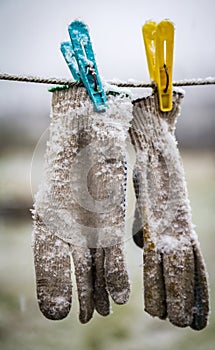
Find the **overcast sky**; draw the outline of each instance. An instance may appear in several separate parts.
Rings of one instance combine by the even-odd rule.
[[[131,78],[143,81],[149,81],[148,71],[141,32],[141,28],[145,21],[152,19],[158,22],[165,18],[171,19],[175,25],[175,44],[173,76],[175,80],[187,78],[215,76],[215,31],[214,27],[215,1],[211,0],[183,0],[177,1],[165,0],[48,0],[0,0],[0,72],[63,78],[70,78],[71,75],[59,49],[60,43],[68,38],[68,25],[75,19],[79,18],[84,20],[89,26],[95,52],[101,75],[106,79],[118,78],[124,80]],[[0,116],[13,110],[29,111],[33,109],[39,113],[44,108],[49,108],[50,102],[50,95],[47,91],[47,86],[6,82],[0,82]],[[204,90],[206,100],[214,97],[215,87],[195,89],[195,98],[199,100]],[[188,98],[192,97],[193,92],[188,90]]]

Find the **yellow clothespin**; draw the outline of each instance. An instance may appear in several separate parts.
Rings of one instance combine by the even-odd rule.
[[[159,99],[159,103],[161,111],[167,112],[172,110],[172,76],[173,58],[174,36],[174,27],[173,23],[168,20],[163,20],[158,24],[152,21],[147,22],[142,28],[142,31],[144,40],[149,72],[151,80],[155,82],[157,86]]]

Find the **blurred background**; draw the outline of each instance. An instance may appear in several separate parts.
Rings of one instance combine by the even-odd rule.
[[[96,315],[88,325],[79,325],[76,289],[74,285],[74,299],[72,312],[66,320],[57,322],[46,320],[39,311],[36,300],[31,239],[32,225],[30,211],[33,202],[32,195],[36,190],[41,177],[51,102],[51,96],[47,85],[0,81],[0,279],[0,349],[9,350],[59,349],[104,350],[108,349],[141,350],[197,349],[213,350],[215,345],[215,298],[214,253],[215,168],[215,86],[195,87],[187,87],[181,115],[178,121],[176,134],[184,164],[194,219],[208,269],[211,292],[211,313],[209,326],[203,331],[195,332],[189,329],[178,329],[167,322],[153,319],[143,311],[142,260],[142,251],[135,247],[131,239],[126,242],[128,262],[132,284],[132,293],[129,303],[125,306],[118,307],[113,305],[113,312],[107,319]],[[61,42],[68,39],[67,26],[75,19],[82,19],[88,24],[101,75],[108,80],[115,78],[122,80],[134,79],[140,81],[148,82],[149,78],[141,31],[141,27],[145,21],[152,19],[158,22],[165,18],[171,19],[175,25],[175,41],[174,80],[193,78],[215,76],[215,41],[214,22],[215,2],[211,0],[152,1],[140,0],[125,1],[121,0],[45,0],[0,0],[0,73],[36,75],[44,77],[72,78],[59,49]],[[129,213],[132,213],[134,201],[132,192],[129,202]],[[146,93],[145,89],[132,91],[139,96]],[[129,220],[127,230],[131,230]]]

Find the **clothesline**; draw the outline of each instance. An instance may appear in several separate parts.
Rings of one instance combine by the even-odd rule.
[[[15,75],[4,73],[0,73],[0,80],[4,80],[20,82],[34,83],[49,84],[64,85],[71,86],[75,86],[83,85],[79,82],[77,82],[65,79],[49,78],[21,75]],[[177,81],[173,81],[173,86],[186,86],[215,85],[215,77],[209,77],[207,78],[202,78],[186,79]],[[113,80],[111,81],[107,81],[107,83],[121,87],[140,88],[150,88],[154,87],[154,83],[145,83],[139,82],[132,80],[126,81]]]

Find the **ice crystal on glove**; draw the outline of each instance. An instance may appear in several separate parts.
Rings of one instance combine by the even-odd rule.
[[[69,259],[69,252],[71,252],[74,262],[80,309],[80,321],[84,323],[89,321],[95,309],[104,316],[109,313],[109,293],[117,304],[124,304],[128,299],[130,288],[123,250],[124,222],[124,177],[126,156],[125,149],[125,142],[132,115],[132,108],[129,99],[120,95],[109,99],[107,111],[103,113],[96,113],[84,88],[74,87],[66,90],[55,91],[53,95],[49,142],[47,146],[46,157],[45,180],[41,185],[35,198],[34,213],[34,241],[35,263],[38,299],[41,310],[47,317],[57,319],[65,317],[69,310],[71,303],[71,280],[70,271],[66,279],[62,279],[68,269]],[[60,248],[53,250],[53,242],[60,242],[68,256],[66,262],[58,260],[62,253]],[[51,304],[57,311],[61,304],[63,311],[59,311],[54,315],[50,308]],[[52,254],[52,259],[47,258]]]
[[[157,316],[162,319],[169,318],[170,322],[179,327],[189,326],[197,330],[204,328],[207,323],[209,309],[208,300],[208,287],[204,261],[200,251],[197,235],[192,224],[191,214],[183,168],[174,134],[176,119],[180,112],[180,105],[183,94],[179,92],[173,92],[173,108],[171,112],[164,113],[159,110],[158,98],[156,93],[148,97],[136,100],[133,104],[133,118],[130,136],[136,150],[137,157],[134,172],[134,186],[137,199],[137,203],[133,228],[134,240],[140,246],[144,246],[144,288],[145,310],[153,316]]]

